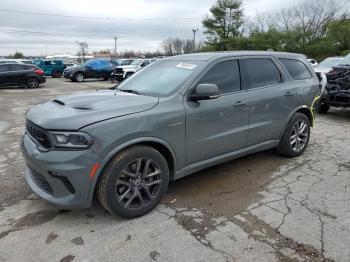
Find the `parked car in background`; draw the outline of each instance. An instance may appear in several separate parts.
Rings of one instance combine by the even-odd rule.
[[[28,64],[33,64],[31,60],[27,59],[0,59],[0,64],[7,63],[13,63]]]
[[[343,57],[329,57],[322,61],[318,66],[314,68],[315,72],[324,73],[329,73],[333,68],[335,66],[339,63],[345,58]]]
[[[63,74],[65,78],[72,80],[70,81],[81,82],[85,80],[85,79],[92,78],[103,78],[104,80],[108,80],[111,74],[114,67],[113,66],[109,61],[101,59],[97,59],[95,60],[91,60],[76,66],[65,69]]]
[[[307,147],[314,119],[313,106],[315,99],[319,94],[319,81],[304,55],[274,52],[220,52],[216,53],[201,53],[167,58],[152,64],[125,81],[113,90],[102,90],[59,97],[33,107],[26,113],[26,130],[21,141],[21,148],[27,165],[25,176],[29,185],[36,194],[64,209],[89,208],[95,195],[109,212],[128,218],[140,217],[150,211],[160,202],[168,187],[169,181],[179,179],[190,174],[220,163],[260,151],[275,149],[279,154],[290,157],[300,156]]]
[[[350,54],[345,57],[335,65],[333,67],[326,75],[327,80],[327,84],[322,93],[320,102],[317,106],[316,109],[318,113],[325,114],[328,112],[331,107],[350,107]]]
[[[318,62],[314,59],[307,59],[307,60],[311,65],[313,67],[317,67],[318,66]]]
[[[0,86],[24,86],[28,88],[37,88],[41,84],[45,82],[44,72],[40,69],[32,65],[23,64],[19,63],[5,63],[0,65]]]
[[[324,92],[327,84],[327,78],[326,74],[330,72],[333,68],[336,65],[344,58],[342,57],[329,57],[321,62],[318,66],[314,67],[314,69],[320,81],[321,85],[321,89],[322,93]]]
[[[136,72],[147,66],[153,62],[157,60],[155,59],[135,59],[128,65],[121,65],[116,67],[111,75],[112,79],[114,79],[120,82],[134,74]]]
[[[60,78],[63,74],[63,72],[65,68],[64,62],[61,60],[44,60],[38,59],[33,61],[33,64],[44,71],[44,75],[47,76],[51,76],[55,78]]]

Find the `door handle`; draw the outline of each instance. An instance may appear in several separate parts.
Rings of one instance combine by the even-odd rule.
[[[291,92],[289,91],[285,93],[284,96],[294,96],[294,92]]]
[[[248,103],[241,101],[237,101],[233,106],[235,107],[244,106]]]

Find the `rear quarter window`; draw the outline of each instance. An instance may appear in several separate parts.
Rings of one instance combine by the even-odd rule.
[[[273,61],[269,58],[249,58],[245,60],[245,66],[246,74],[248,78],[249,86],[248,84],[248,89],[252,89],[257,88],[273,85],[279,84],[283,82],[283,79],[281,73]]]
[[[312,78],[312,74],[304,63],[298,60],[288,59],[279,59],[280,61],[284,66],[292,77],[293,79],[298,80],[303,80]]]

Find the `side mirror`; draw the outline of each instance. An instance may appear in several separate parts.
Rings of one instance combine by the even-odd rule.
[[[199,84],[195,89],[190,96],[190,99],[194,101],[207,100],[211,99],[215,99],[219,97],[220,96],[220,92],[218,86],[214,84]]]

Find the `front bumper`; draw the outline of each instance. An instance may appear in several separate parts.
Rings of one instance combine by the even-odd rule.
[[[73,76],[73,72],[71,71],[64,71],[63,74],[64,77],[68,79],[71,79]]]
[[[43,152],[38,149],[35,143],[29,135],[25,133],[21,140],[21,149],[27,165],[25,173],[25,177],[28,184],[34,192],[42,198],[60,208],[67,209],[82,209],[90,207],[92,198],[90,191],[91,181],[89,177],[90,172],[96,160],[95,154],[92,150],[78,151],[53,151]]]
[[[322,102],[327,104],[331,106],[337,106],[346,107],[350,107],[350,90],[340,90],[338,91],[326,92],[322,94],[321,99]]]

